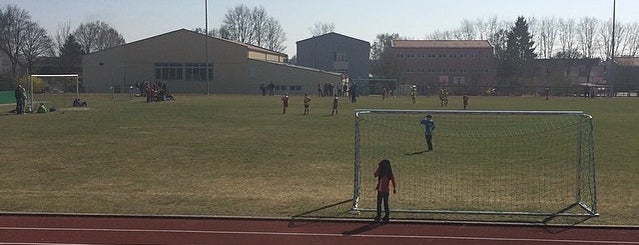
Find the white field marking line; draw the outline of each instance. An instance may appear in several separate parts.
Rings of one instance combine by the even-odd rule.
[[[88,228],[43,228],[31,227],[27,228],[19,227],[0,227],[0,230],[47,231],[53,231],[96,232],[133,232],[156,233],[184,233],[201,234],[224,235],[241,235],[276,236],[290,236],[311,237],[315,236],[322,237],[347,237],[370,238],[426,239],[449,240],[493,241],[508,242],[514,242],[567,243],[600,244],[639,244],[639,242],[627,241],[588,240],[558,239],[513,238],[485,237],[459,236],[445,236],[423,235],[410,235],[358,234],[348,235],[340,233],[312,233],[292,232],[242,231],[186,230],[156,229],[114,229],[98,228],[94,229]],[[41,245],[41,243],[29,243],[36,245]]]

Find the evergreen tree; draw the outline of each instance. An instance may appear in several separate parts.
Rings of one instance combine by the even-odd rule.
[[[517,84],[521,84],[521,80],[531,75],[533,71],[532,66],[532,62],[536,57],[533,38],[529,31],[528,23],[526,21],[524,17],[520,16],[515,23],[508,34],[507,42],[505,51],[501,60],[501,64],[500,75],[502,79],[506,79],[516,83]]]
[[[395,33],[391,34],[385,33],[387,34],[378,34],[377,39],[374,43],[371,48],[371,61],[370,72],[374,77],[379,78],[397,78],[398,73],[397,69],[391,49],[392,43],[395,40],[401,39],[399,35]]]
[[[73,35],[68,35],[63,45],[60,49],[60,71],[65,73],[72,72],[79,72],[78,68],[82,67],[81,66],[82,55],[86,54],[85,53],[81,45],[78,43]]]

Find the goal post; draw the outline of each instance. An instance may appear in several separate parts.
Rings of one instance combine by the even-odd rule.
[[[34,88],[33,81],[31,78],[35,77],[46,78],[56,78],[60,77],[65,78],[75,78],[75,85],[76,83],[75,89],[76,99],[79,99],[79,74],[63,74],[55,75],[35,74],[31,74],[29,78],[30,93],[29,100],[29,104],[30,108],[34,108],[33,105],[34,99],[33,101],[34,95]]]
[[[558,216],[597,216],[593,124],[591,116],[581,111],[515,111],[461,110],[397,110],[359,109],[355,111],[354,146],[354,174],[352,211],[374,211],[376,204],[376,179],[373,175],[379,161],[383,159],[390,159],[397,181],[397,194],[392,197],[392,211],[401,212]],[[420,121],[427,115],[431,115],[435,125],[433,136],[434,151],[426,151],[425,130]]]

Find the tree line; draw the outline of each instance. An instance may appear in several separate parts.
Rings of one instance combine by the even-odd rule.
[[[79,72],[76,67],[80,65],[82,55],[120,45],[125,43],[123,36],[105,22],[97,21],[81,24],[72,31],[70,23],[61,24],[53,36],[49,35],[46,30],[33,20],[29,13],[15,5],[6,5],[0,9],[0,51],[8,57],[10,69],[8,80],[0,83],[1,88],[13,88],[17,83],[20,75],[26,74],[27,70],[32,71],[36,63],[43,57],[57,57],[58,72]]]
[[[606,58],[611,57],[612,45],[612,31],[613,25],[612,20],[603,20],[592,17],[585,17],[578,19],[570,18],[544,17],[538,18],[530,17],[526,18],[535,46],[536,53],[539,58]],[[472,20],[466,19],[462,20],[459,27],[455,29],[442,31],[438,30],[426,35],[426,39],[455,40],[489,40],[497,48],[505,47],[504,31],[510,28],[512,22],[501,20],[496,17],[489,17]],[[618,21],[615,25],[615,56],[629,56],[636,57],[639,53],[639,22],[623,23]]]
[[[504,21],[494,17],[483,19],[470,20],[466,19],[462,20],[459,28],[443,31],[437,30],[424,36],[426,40],[487,40],[493,45],[498,64],[497,69],[498,81],[507,81],[512,85],[520,84],[533,75],[531,67],[533,59],[566,59],[597,58],[606,59],[612,57],[612,21],[604,21],[589,17],[585,17],[578,20],[567,18],[545,17],[539,19],[520,16],[515,22]],[[396,33],[378,34],[371,48],[371,74],[376,77],[383,78],[397,78],[400,74],[394,59],[389,51],[393,40],[409,39]],[[639,22],[632,23],[615,23],[615,57],[624,56],[636,57],[639,53]]]

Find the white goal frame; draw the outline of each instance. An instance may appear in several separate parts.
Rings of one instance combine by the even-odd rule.
[[[34,90],[33,86],[33,82],[32,78],[35,77],[40,77],[44,78],[49,77],[75,77],[76,83],[76,99],[79,99],[79,74],[68,74],[52,75],[36,74],[32,74],[29,79],[30,93],[29,104],[32,109],[34,108],[33,105],[34,92],[32,91]]]
[[[355,114],[354,137],[354,171],[353,194],[351,213],[358,213],[361,211],[375,211],[368,208],[363,208],[359,205],[361,193],[360,193],[362,173],[362,167],[360,151],[360,124],[361,116],[369,114],[420,114],[424,115],[431,114],[435,115],[450,114],[473,114],[496,115],[569,115],[586,119],[579,124],[589,129],[590,135],[585,135],[578,133],[578,137],[584,137],[588,143],[585,146],[577,142],[579,155],[583,152],[589,152],[586,160],[589,163],[583,163],[580,159],[576,164],[574,202],[563,209],[556,212],[519,212],[484,210],[435,210],[413,209],[394,209],[393,212],[426,213],[449,214],[512,215],[547,216],[561,216],[594,217],[599,215],[597,208],[596,188],[594,160],[594,138],[593,131],[592,116],[587,114],[582,111],[501,111],[479,110],[402,110],[380,109],[356,109]],[[583,186],[582,178],[589,178],[592,182],[585,189]],[[582,193],[589,193],[588,200],[583,200]],[[569,211],[574,209],[582,210],[576,213]],[[585,170],[588,174],[585,176],[581,175]],[[589,169],[584,170],[584,166]]]

